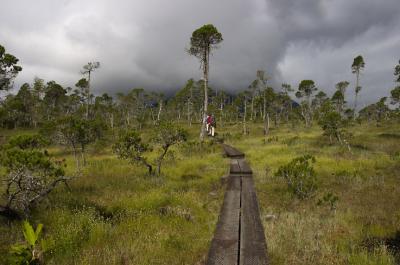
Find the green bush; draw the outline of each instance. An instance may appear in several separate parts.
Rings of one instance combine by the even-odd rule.
[[[24,135],[20,135],[11,137],[6,148],[16,147],[22,149],[34,149],[43,147],[47,145],[48,145],[48,141],[47,141],[40,135],[34,135],[22,134]]]
[[[281,166],[275,174],[275,176],[284,178],[288,186],[290,192],[300,199],[305,199],[311,197],[314,193],[317,188],[316,175],[312,165],[316,161],[314,157],[310,155],[303,155],[305,156],[298,157],[294,159],[286,165]]]
[[[46,150],[38,149],[40,139],[35,140],[33,136],[26,135],[22,135],[17,137],[13,137],[5,146],[0,153],[1,170],[5,173],[1,178],[4,188],[0,194],[4,199],[0,208],[3,209],[0,214],[9,217],[21,214],[28,215],[32,207],[41,201],[60,183],[65,183],[70,178],[65,176],[65,172],[64,168],[66,165],[64,160],[55,160]]]

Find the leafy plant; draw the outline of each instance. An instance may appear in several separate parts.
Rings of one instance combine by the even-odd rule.
[[[23,221],[23,233],[25,240],[25,244],[17,244],[12,246],[10,252],[10,264],[15,265],[32,265],[41,264],[40,260],[43,252],[43,248],[39,248],[38,244],[38,240],[43,227],[43,224],[38,224],[35,231],[28,221]]]
[[[316,174],[312,166],[312,164],[316,162],[315,157],[308,155],[303,155],[305,156],[298,157],[294,159],[286,165],[281,166],[275,174],[275,176],[284,178],[288,186],[290,192],[292,193],[300,199],[305,199],[311,197],[314,193],[317,188]]]

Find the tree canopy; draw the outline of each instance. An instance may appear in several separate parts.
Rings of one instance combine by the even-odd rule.
[[[193,32],[190,41],[190,45],[189,53],[195,56],[204,62],[205,56],[210,50],[217,48],[219,43],[223,41],[222,35],[213,24],[208,24],[199,28]]]
[[[0,46],[0,90],[7,90],[11,88],[14,79],[21,70],[22,72],[22,67],[18,65],[17,64],[19,60],[13,55],[8,53],[7,54],[5,49],[1,44]]]

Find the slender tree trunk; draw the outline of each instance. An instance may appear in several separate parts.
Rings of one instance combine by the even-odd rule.
[[[113,131],[114,129],[114,115],[115,114],[111,113],[110,120],[110,126]]]
[[[356,74],[356,81],[355,96],[354,108],[353,115],[353,120],[355,120],[356,116],[357,101],[358,95],[359,79],[359,71],[357,71]]]
[[[289,121],[289,110],[288,105],[286,105],[285,116],[286,123],[290,122]]]
[[[269,133],[270,121],[269,117],[269,113],[266,113],[264,120],[264,136],[267,136]]]
[[[220,110],[220,126],[224,125],[223,124],[223,103],[221,99]]]
[[[187,103],[187,121],[189,126],[191,126],[190,110],[190,100],[188,100]]]
[[[89,112],[90,96],[90,85],[91,73],[89,70],[88,75],[88,88],[87,97],[86,112],[86,118],[87,120],[89,116]]]
[[[153,108],[150,108],[150,113],[153,123],[155,123],[155,119],[156,121],[154,113]]]
[[[200,140],[204,142],[204,138],[206,131],[206,122],[208,107],[208,73],[209,55],[209,51],[210,47],[208,46],[205,50],[204,52],[203,67],[204,90],[204,105],[201,130],[200,135]]]
[[[193,86],[190,86],[190,97],[188,103],[189,101],[188,106],[189,126],[192,126],[192,115],[193,101],[192,103],[193,97]]]
[[[246,135],[247,133],[246,119],[247,113],[247,103],[245,98],[244,103],[244,108],[243,123],[243,134]]]
[[[163,147],[163,151],[159,158],[157,160],[157,175],[160,176],[161,174],[161,170],[162,162],[168,150],[169,146],[165,146],[167,147]]]
[[[267,119],[266,118],[266,94],[264,90],[263,97],[263,120]]]
[[[301,114],[305,121],[305,126],[308,127],[309,127],[309,120],[308,115],[305,110],[303,106],[301,106]]]
[[[251,115],[250,120],[253,121],[254,115],[254,95],[252,95],[251,104]]]
[[[85,150],[85,149],[84,145],[81,145],[81,155],[83,163],[83,166],[86,166]]]
[[[153,175],[153,169],[152,165],[148,163],[145,159],[141,158],[142,159],[138,159],[147,167],[149,175]]]
[[[128,128],[130,125],[130,112],[128,109],[127,114],[126,121]]]
[[[311,127],[313,122],[313,115],[311,103],[311,97],[309,94],[308,99],[308,126]]]
[[[160,117],[163,107],[163,102],[164,101],[160,100],[159,105],[159,109],[157,117],[157,121],[160,121]]]
[[[77,171],[80,171],[80,162],[77,152],[76,146],[73,144],[72,144],[74,155],[74,157],[76,161],[76,167]]]

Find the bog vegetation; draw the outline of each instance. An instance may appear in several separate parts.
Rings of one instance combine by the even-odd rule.
[[[303,80],[298,85],[284,84],[280,87],[270,87],[265,71],[258,71],[248,87],[235,94],[208,86],[208,75],[211,51],[223,42],[222,36],[214,26],[206,25],[193,32],[188,53],[200,60],[204,78],[200,80],[190,79],[171,96],[137,87],[125,93],[95,95],[91,82],[101,70],[100,62],[90,62],[82,68],[82,77],[73,88],[37,77],[30,83],[23,84],[15,94],[9,92],[15,78],[22,69],[18,64],[18,59],[0,46],[0,88],[3,93],[0,109],[1,140],[0,227],[0,263],[9,264],[203,264],[215,227],[224,192],[224,184],[219,180],[227,171],[227,163],[222,156],[218,143],[227,142],[244,151],[253,168],[271,264],[398,264],[400,257],[400,124],[400,63],[394,67],[394,87],[390,94],[361,109],[357,109],[357,100],[362,93],[362,70],[368,66],[360,54],[348,67],[355,75],[354,87],[347,81],[338,80],[333,95],[328,95],[312,80]],[[206,137],[206,114],[213,114],[218,125],[216,137]],[[345,94],[346,89],[354,89],[355,105],[349,106]]]

